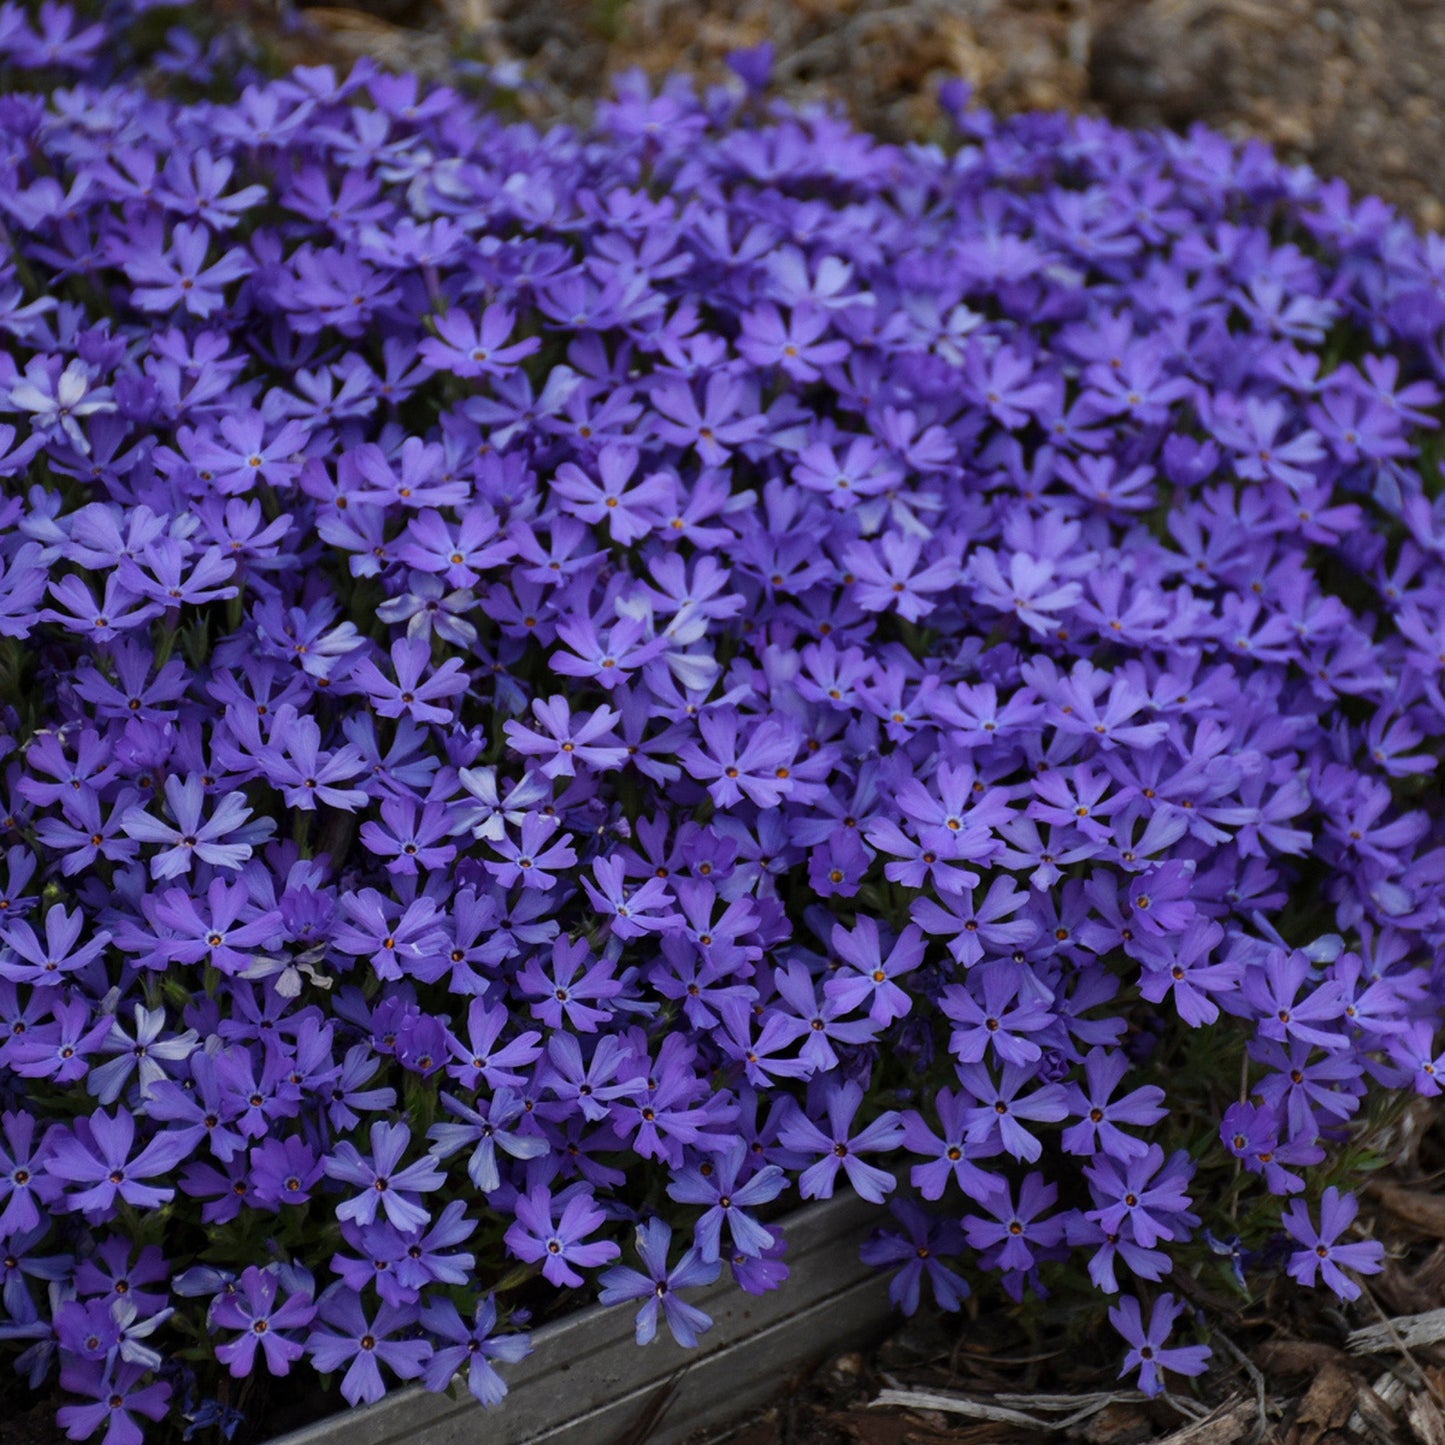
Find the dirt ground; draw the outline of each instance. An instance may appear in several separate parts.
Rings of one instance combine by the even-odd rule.
[[[539,117],[571,112],[605,87],[609,73],[633,64],[657,74],[680,68],[710,80],[722,79],[727,51],[769,39],[776,46],[776,78],[789,95],[841,97],[866,127],[891,139],[926,137],[940,125],[934,93],[941,78],[962,75],[984,105],[1005,112],[1031,108],[1078,108],[1131,125],[1182,127],[1200,120],[1237,137],[1262,136],[1289,158],[1397,203],[1428,229],[1445,229],[1445,0],[353,0],[352,7],[314,6],[304,12],[310,24],[286,42],[295,52],[372,53],[425,72],[440,72],[458,54],[523,67],[529,83],[523,103]],[[275,0],[231,0],[237,6],[274,11]]]

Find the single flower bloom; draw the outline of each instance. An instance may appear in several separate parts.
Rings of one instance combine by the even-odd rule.
[[[242,1274],[236,1287],[218,1296],[209,1319],[214,1326],[242,1331],[238,1338],[216,1346],[217,1358],[238,1378],[251,1374],[258,1347],[264,1355],[267,1372],[274,1377],[288,1374],[291,1365],[304,1356],[304,1344],[283,1332],[298,1330],[311,1323],[317,1312],[309,1291],[291,1291],[281,1300],[281,1283],[275,1272],[250,1266]]]
[[[422,1305],[420,1324],[437,1339],[423,1379],[428,1390],[444,1391],[454,1379],[465,1372],[469,1392],[486,1408],[500,1404],[508,1388],[492,1362],[517,1363],[531,1353],[531,1337],[528,1333],[495,1334],[497,1311],[494,1296],[489,1294],[479,1301],[470,1320],[464,1320],[453,1302],[443,1296]]]
[[[516,1218],[503,1237],[509,1250],[518,1258],[530,1263],[541,1262],[543,1275],[553,1285],[579,1287],[586,1282],[575,1266],[594,1268],[620,1256],[621,1250],[612,1240],[586,1241],[605,1221],[605,1216],[586,1187],[574,1187],[564,1192],[560,1217],[554,1220],[555,1201],[545,1185],[538,1185],[525,1194],[519,1194],[514,1207]]]
[[[695,1246],[688,1249],[676,1265],[669,1269],[667,1261],[672,1235],[671,1226],[659,1219],[652,1219],[638,1226],[634,1242],[643,1267],[643,1272],[622,1265],[610,1269],[601,1276],[600,1302],[608,1306],[636,1298],[644,1301],[637,1315],[636,1338],[638,1345],[649,1344],[656,1336],[659,1312],[664,1316],[677,1343],[686,1349],[696,1347],[699,1335],[711,1327],[711,1317],[679,1297],[678,1290],[714,1283],[722,1270],[720,1261],[704,1262]]]
[[[1343,1194],[1333,1185],[1326,1188],[1320,1201],[1320,1224],[1317,1230],[1312,1222],[1307,1204],[1301,1199],[1292,1200],[1283,1217],[1284,1228],[1293,1239],[1304,1247],[1291,1254],[1287,1267],[1289,1275],[1302,1284],[1313,1286],[1319,1277],[1340,1299],[1353,1300],[1361,1294],[1361,1286],[1344,1273],[1346,1269],[1362,1274],[1378,1273],[1383,1269],[1384,1247],[1378,1240],[1364,1240],[1348,1243],[1339,1242],[1358,1214],[1358,1199],[1352,1194]]]

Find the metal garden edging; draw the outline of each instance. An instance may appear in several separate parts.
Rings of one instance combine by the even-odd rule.
[[[868,1333],[890,1313],[886,1277],[858,1260],[858,1246],[880,1211],[848,1193],[800,1210],[780,1223],[787,1235],[790,1276],[781,1289],[759,1297],[739,1291],[726,1271],[717,1284],[687,1297],[709,1313],[715,1323],[691,1352],[674,1344],[664,1326],[651,1346],[635,1345],[633,1306],[590,1307],[535,1331],[531,1356],[505,1371],[510,1393],[498,1408],[483,1410],[459,1383],[439,1394],[412,1386],[395,1390],[374,1404],[341,1413],[275,1439],[270,1445],[606,1445],[667,1394],[647,1439],[650,1445],[668,1445],[697,1430],[742,1414],[782,1388],[791,1370]]]

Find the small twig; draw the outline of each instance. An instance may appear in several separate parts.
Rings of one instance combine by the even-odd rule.
[[[1396,1326],[1394,1321],[1384,1310],[1368,1285],[1362,1281],[1361,1285],[1364,1293],[1379,1316],[1393,1343],[1418,1374],[1428,1392],[1438,1405],[1445,1407],[1445,1397],[1429,1375],[1422,1367]]]
[[[1198,1421],[1206,1418],[1211,1412],[1209,1408],[1205,1407],[1190,1399],[1165,1391],[1160,1397],[1179,1414],[1191,1421]]]
[[[1397,1339],[1412,1347],[1425,1346],[1445,1340],[1445,1307],[1423,1313],[1397,1317],[1387,1322],[1386,1326],[1368,1326],[1356,1330],[1347,1335],[1346,1344],[1350,1352],[1359,1355],[1379,1353]]]
[[[1268,1402],[1267,1389],[1263,1374],[1245,1354],[1220,1330],[1216,1328],[1211,1331],[1211,1337],[1220,1341],[1245,1370],[1255,1390],[1258,1419],[1253,1437],[1254,1445],[1258,1445],[1264,1439],[1269,1427],[1267,1406]]]
[[[1150,1398],[1137,1390],[1100,1392],[1073,1395],[1000,1393],[984,1401],[957,1395],[906,1389],[886,1373],[883,1378],[891,1386],[871,1402],[869,1406],[896,1406],[902,1408],[936,1410],[994,1423],[1004,1423],[1051,1433],[1066,1432],[1114,1403],[1146,1403]],[[1029,1409],[1061,1416],[1050,1420],[1028,1413]]]
[[[922,1409],[962,1415],[968,1418],[999,1423],[1007,1423],[1027,1428],[1046,1430],[1052,1429],[1051,1424],[1021,1411],[994,1406],[961,1397],[930,1392],[893,1389],[885,1389],[869,1403],[869,1408],[891,1406],[916,1410]]]

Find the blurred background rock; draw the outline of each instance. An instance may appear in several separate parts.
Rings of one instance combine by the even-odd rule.
[[[517,101],[536,118],[569,113],[606,89],[609,75],[634,64],[657,76],[678,69],[721,82],[728,51],[768,40],[776,47],[776,86],[794,99],[830,97],[844,102],[859,123],[890,140],[923,139],[938,135],[937,83],[956,74],[972,84],[978,102],[1003,113],[1038,107],[1083,110],[1129,125],[1184,127],[1201,120],[1235,137],[1260,136],[1287,158],[1390,200],[1428,229],[1445,229],[1445,0],[352,0],[351,5],[282,6],[279,0],[222,0],[253,27],[284,20],[279,47],[286,57],[313,61],[365,53],[439,77],[459,55],[513,69],[527,79]]]

